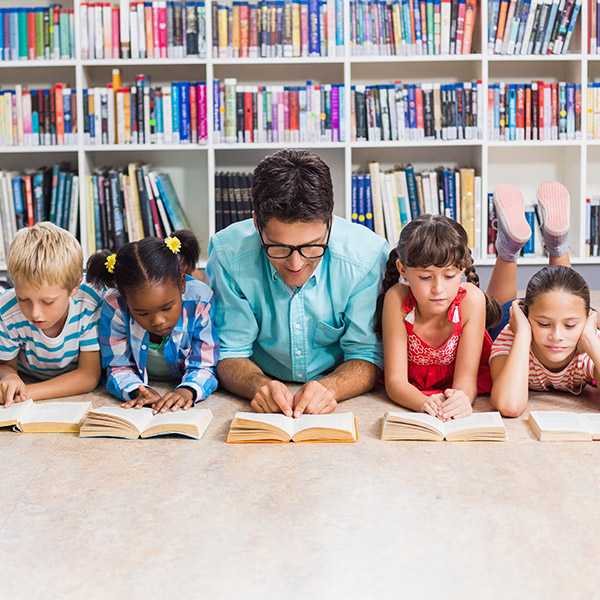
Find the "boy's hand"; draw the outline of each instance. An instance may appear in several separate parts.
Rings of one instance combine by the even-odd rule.
[[[466,417],[472,414],[472,406],[469,397],[462,390],[456,389],[446,389],[444,393],[446,398],[442,405],[440,418],[444,421]]]
[[[597,348],[600,341],[597,335],[597,313],[591,309],[578,342],[577,349],[578,352],[583,352],[590,354],[595,345]]]
[[[293,394],[285,384],[275,379],[260,387],[258,391],[251,402],[251,406],[255,412],[264,413],[277,413],[281,412],[290,418],[293,414]]]
[[[134,408],[139,409],[146,405],[152,405],[162,398],[159,393],[151,388],[141,384],[138,386],[137,395],[131,400],[122,404],[122,408]],[[136,394],[134,390],[130,395]]]
[[[5,376],[0,382],[0,404],[3,404],[7,407],[16,402],[21,402],[27,400],[27,392],[25,384],[17,374]]]
[[[152,405],[153,414],[164,413],[168,410],[175,411],[180,408],[186,410],[193,406],[194,394],[189,388],[182,387],[170,392],[169,392]]]
[[[515,336],[519,333],[531,336],[531,326],[526,315],[523,311],[523,303],[519,300],[514,300],[511,305],[510,310],[510,317],[509,321],[510,329]]]
[[[295,418],[300,417],[303,413],[312,414],[326,414],[334,412],[337,403],[331,390],[318,381],[310,381],[303,385],[296,393],[294,397],[294,411],[293,415]]]
[[[430,415],[437,418],[441,418],[441,411],[443,403],[445,399],[445,395],[442,393],[438,393],[426,397],[421,407],[421,411]]]

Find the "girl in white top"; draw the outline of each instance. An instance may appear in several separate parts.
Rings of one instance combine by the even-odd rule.
[[[550,257],[550,265],[537,272],[528,283],[524,300],[514,300],[505,304],[508,323],[495,338],[490,357],[490,367],[493,384],[491,399],[492,405],[506,417],[520,416],[527,407],[529,390],[547,390],[552,389],[579,394],[588,383],[600,382],[600,341],[597,328],[597,315],[590,307],[590,290],[583,277],[572,269],[568,255],[569,197],[565,187],[555,182],[547,182],[538,188],[538,201],[544,217],[543,230],[545,247]],[[497,245],[498,257],[493,276],[488,290],[500,301],[505,300],[507,291],[514,288],[512,298],[516,297],[516,257],[527,236],[526,222],[522,214],[523,198],[513,186],[500,186],[496,191],[495,203],[498,211],[498,227],[501,243]]]

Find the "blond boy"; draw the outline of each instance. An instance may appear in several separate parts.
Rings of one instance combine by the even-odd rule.
[[[0,296],[0,404],[8,405],[31,398],[38,400],[80,394],[93,390],[100,381],[101,363],[98,336],[98,322],[100,310],[100,298],[94,290],[82,282],[83,256],[80,244],[70,233],[50,223],[45,222],[19,230],[10,246],[7,269],[15,285]],[[25,384],[19,374],[35,378],[38,382]]]

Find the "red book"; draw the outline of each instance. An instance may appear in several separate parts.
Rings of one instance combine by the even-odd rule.
[[[531,117],[532,101],[531,86],[527,85],[525,89],[525,140],[531,140]]]
[[[575,139],[580,139],[581,135],[581,86],[577,86],[575,92]]]
[[[206,94],[206,82],[197,83],[197,98],[198,130],[199,143],[200,142],[206,141],[208,137],[207,130]]]
[[[249,87],[246,87],[246,91],[244,93],[244,142],[253,142],[253,104],[252,93],[249,89]]]
[[[496,129],[496,125],[494,122],[494,88],[488,87],[488,134],[490,140],[495,140]]]
[[[244,2],[240,6],[240,44],[239,53],[240,57],[249,57],[249,7],[248,3]]]
[[[33,196],[32,186],[31,175],[25,174],[23,178],[25,186],[25,198],[26,202],[27,214],[28,226],[33,226],[35,223],[34,211]]]
[[[545,140],[545,136],[544,127],[545,126],[544,113],[545,109],[544,104],[544,81],[538,81],[538,139],[541,141]]]
[[[190,139],[191,143],[198,143],[198,117],[197,94],[197,90],[196,85],[192,83],[189,87],[190,116]]]
[[[558,84],[554,82],[551,86],[551,103],[552,109],[551,134],[551,139],[558,139]]]
[[[119,8],[112,7],[112,46],[113,58],[117,59],[120,58],[120,13]]]
[[[417,130],[419,138],[424,137],[424,122],[423,99],[423,94],[421,86],[417,84],[415,91],[415,102],[416,118]]]
[[[517,140],[524,140],[525,116],[525,91],[523,86],[518,86],[516,93],[516,130]]]
[[[475,21],[477,9],[477,0],[467,0],[466,6],[464,30],[462,53],[465,54],[470,54],[473,35],[475,27]]]
[[[291,87],[289,95],[290,128],[291,142],[300,142],[299,133],[299,90],[295,87]]]
[[[27,9],[27,49],[28,47],[27,55],[29,60],[36,60],[36,32],[35,13],[33,9]]]
[[[154,53],[155,58],[160,58],[160,19],[158,3],[154,2],[152,6],[152,21],[153,31]],[[184,13],[185,15],[185,8]]]
[[[161,58],[167,58],[167,13],[166,4],[162,3],[165,5],[159,5],[158,11],[159,41],[159,50]]]

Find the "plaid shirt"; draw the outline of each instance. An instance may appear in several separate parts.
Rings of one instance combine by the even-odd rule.
[[[179,321],[171,333],[164,347],[164,358],[173,376],[182,379],[180,387],[184,386],[193,390],[195,394],[195,402],[206,398],[218,387],[214,369],[219,357],[219,341],[213,322],[212,292],[206,284],[187,276],[185,292],[182,297],[182,311]],[[130,400],[129,394],[141,384],[147,385],[148,379],[146,366],[150,334],[134,320],[124,300],[116,290],[109,290],[103,298],[99,329],[102,365],[107,371],[107,387],[110,393],[122,400]]]

